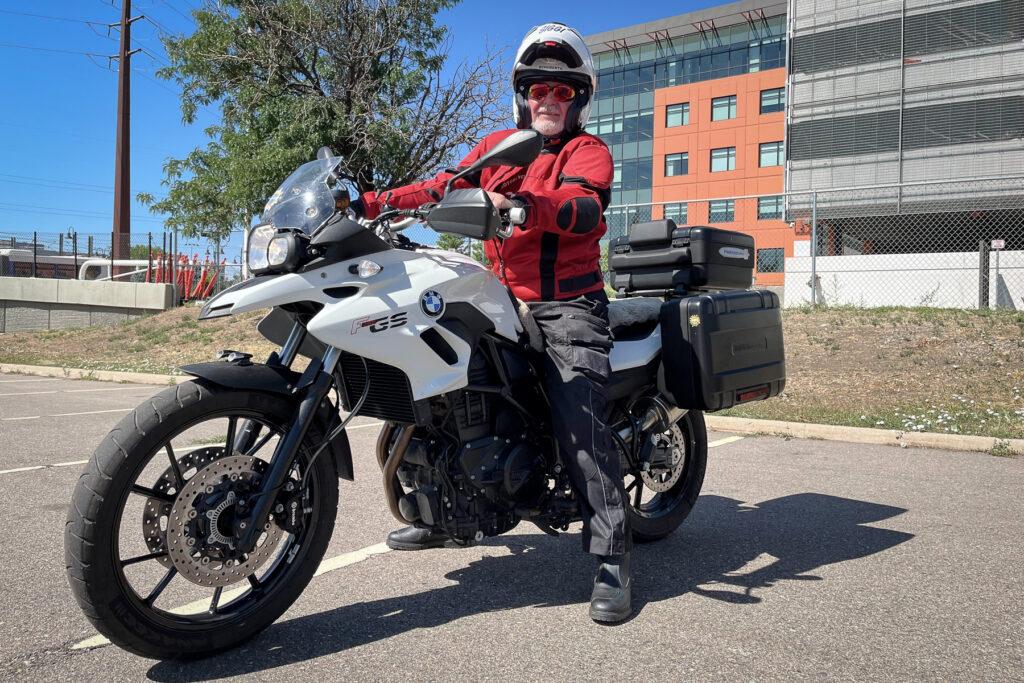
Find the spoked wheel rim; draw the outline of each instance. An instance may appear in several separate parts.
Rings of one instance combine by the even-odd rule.
[[[238,504],[239,492],[251,492],[274,450],[271,441],[284,435],[282,429],[258,414],[236,409],[207,414],[178,428],[141,462],[119,502],[111,546],[116,576],[123,594],[151,619],[178,629],[222,627],[224,623],[250,614],[288,582],[293,554],[303,547],[318,523],[317,477],[308,477],[306,496],[298,499],[312,511],[296,534],[283,530],[273,522],[261,532],[257,547],[248,556],[230,557],[231,549],[223,547],[230,538],[232,507]],[[222,443],[178,450],[171,444],[176,438],[202,424],[226,419],[228,424]],[[227,454],[225,445],[235,443],[238,431],[247,421],[259,430],[244,453]],[[133,581],[125,570],[152,562],[162,567],[161,578],[154,583]],[[147,552],[127,555],[122,551],[122,538],[131,535],[133,527],[141,531]],[[171,584],[188,586],[193,599],[168,601],[166,593]],[[301,451],[288,479],[301,481],[308,454]],[[132,498],[142,498],[144,511],[140,518],[124,512]],[[160,457],[166,469],[155,480],[138,481],[147,476],[147,466],[161,467]],[[185,539],[176,536],[191,524],[192,536]],[[194,529],[204,529],[203,547],[197,549],[200,540]],[[203,503],[208,499],[220,502],[204,512]],[[190,552],[200,555],[195,563],[182,558]]]
[[[633,512],[649,520],[664,517],[670,514],[682,503],[686,493],[689,472],[694,462],[694,452],[697,447],[696,437],[691,428],[689,422],[684,416],[667,430],[658,434],[658,438],[671,440],[671,453],[665,461],[645,471],[632,470],[625,475],[624,489]]]

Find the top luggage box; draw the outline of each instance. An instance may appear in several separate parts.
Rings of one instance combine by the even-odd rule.
[[[754,255],[754,240],[750,235],[706,226],[678,227],[670,218],[631,226],[628,235],[611,240],[609,259],[613,286],[619,295],[649,295],[682,294],[690,291],[748,289],[753,284]]]

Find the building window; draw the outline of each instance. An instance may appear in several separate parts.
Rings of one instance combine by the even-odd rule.
[[[762,197],[758,198],[757,211],[757,216],[758,220],[776,219],[781,219],[783,215],[783,196],[774,196],[772,197]]]
[[[784,248],[767,248],[756,250],[756,267],[758,272],[763,273],[779,273],[784,272]]]
[[[736,158],[736,147],[722,148],[712,149],[710,155],[711,162],[710,169],[713,172],[728,171],[735,170]]]
[[[712,99],[712,110],[711,121],[717,121],[735,119],[737,114],[736,95],[731,95]]]
[[[759,149],[759,166],[763,167],[782,166],[784,161],[783,142],[777,142],[761,143]]]
[[[669,104],[666,109],[666,127],[671,127],[684,126],[689,124],[689,103]]]
[[[665,177],[671,176],[686,175],[688,172],[688,153],[678,153],[676,154],[670,154],[665,156]]]
[[[713,200],[709,202],[709,223],[725,223],[734,221],[735,216],[734,209],[734,200],[730,199],[728,200]]]
[[[664,218],[673,220],[677,226],[685,225],[687,221],[687,203],[674,203],[664,205]]]
[[[760,94],[760,114],[765,114],[785,111],[785,88],[777,88],[775,89],[763,90]]]

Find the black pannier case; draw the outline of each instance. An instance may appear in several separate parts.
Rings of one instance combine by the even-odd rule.
[[[684,227],[680,228],[670,219],[632,225],[628,235],[612,239],[610,243],[609,266],[612,273],[612,285],[620,296],[638,293],[682,293],[695,290],[747,289],[752,285],[754,265],[754,241],[751,235],[704,226]]]
[[[659,389],[676,407],[706,411],[714,411],[753,401],[774,397],[783,391],[785,384],[785,364],[779,296],[766,290],[707,293],[672,299],[663,304],[660,313],[662,337],[662,362],[658,378]]]

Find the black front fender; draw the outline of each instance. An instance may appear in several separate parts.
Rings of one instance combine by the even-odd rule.
[[[188,365],[180,368],[184,373],[223,387],[247,391],[257,391],[285,396],[298,407],[298,396],[292,392],[301,375],[287,368],[271,366],[258,363],[241,364],[221,361]],[[338,475],[341,479],[354,480],[351,449],[346,431],[344,430],[333,439],[328,448],[335,464]],[[340,421],[337,408],[328,402],[317,411],[316,423],[317,431],[326,436]]]

